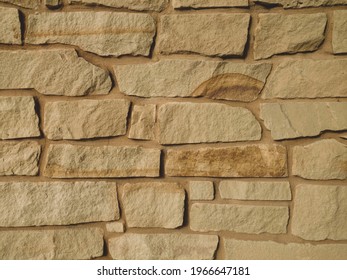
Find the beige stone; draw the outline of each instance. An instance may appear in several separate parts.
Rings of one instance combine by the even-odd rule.
[[[159,107],[158,115],[160,142],[162,144],[175,144],[213,142],[227,142],[261,140],[261,127],[255,117],[248,109],[240,107],[233,107],[225,104],[207,103],[201,103],[176,102],[165,104]]]
[[[285,8],[300,8],[315,7],[328,6],[341,5],[345,5],[347,4],[347,0],[256,0],[253,2],[255,2],[272,5],[276,5],[281,6]]]
[[[270,76],[264,90],[263,99],[284,98],[292,99],[296,98],[312,98],[335,97],[347,97],[347,83],[341,82],[347,80],[347,71],[344,70],[347,68],[347,59],[319,60],[304,59],[302,60],[287,60],[279,64],[274,70]]]
[[[278,206],[256,206],[242,205],[222,204],[200,203],[195,203],[191,206],[190,215],[190,228],[195,231],[205,232],[212,231],[230,231],[253,234],[268,233],[277,234],[286,233],[289,216],[289,211],[288,207]]]
[[[45,0],[45,5],[49,8],[54,8],[58,7],[62,4],[62,0]]]
[[[288,139],[301,137],[316,136],[327,130],[332,131],[347,130],[347,102],[292,102],[290,103],[275,103],[261,104],[261,109],[260,116],[264,121],[265,126],[271,131],[272,138],[276,140]]]
[[[153,182],[142,182],[144,183],[125,184],[123,188],[122,200],[123,208],[128,228],[129,227],[149,227],[172,228],[177,228],[183,224],[185,192],[177,183]]]
[[[132,10],[143,11],[158,11],[158,12],[163,10],[167,7],[168,1],[169,0],[69,0],[69,3],[82,3],[96,5],[100,5],[112,7],[117,8],[124,8]]]
[[[18,6],[26,8],[35,9],[39,8],[42,3],[42,0],[0,0],[0,2],[13,4]]]
[[[122,99],[110,99],[106,100],[89,100],[48,102],[45,106],[44,127],[44,132],[47,138],[55,140],[66,139],[80,139],[100,137],[106,137],[122,135],[126,134],[127,117],[129,109],[130,103],[129,101]]]
[[[333,36],[332,43],[333,49],[333,53],[337,54],[342,53],[347,53],[347,12],[346,10],[343,10],[339,11],[334,11],[334,19]],[[347,5],[347,0],[346,3]]]
[[[108,94],[112,86],[111,79],[106,71],[90,63],[78,56],[74,49],[47,49],[45,50],[20,50],[10,51],[0,50],[0,57],[1,64],[0,73],[0,89],[25,89],[34,88],[39,92],[46,95],[54,95],[77,96]]]
[[[131,124],[129,132],[129,138],[133,139],[148,140],[154,140],[155,138],[156,111],[156,105],[152,104],[147,104],[143,105],[136,105],[133,107],[131,120]]]
[[[81,11],[77,12],[41,13],[29,14],[26,34],[26,44],[36,44],[59,43],[73,45],[77,46],[86,51],[105,56],[138,55],[148,56],[150,51],[156,29],[154,20],[150,15],[146,14],[127,13],[96,11]]]
[[[175,9],[184,8],[192,8],[196,9],[201,8],[207,8],[228,7],[248,7],[249,5],[248,0],[173,0],[172,4]]]
[[[325,139],[303,146],[295,146],[293,149],[293,160],[292,171],[294,175],[307,179],[321,180],[340,179],[342,180],[347,178],[347,146],[333,139]]]
[[[347,213],[347,186],[325,185],[298,185],[295,189],[294,209],[293,213],[291,230],[293,234],[307,240],[315,240],[315,241],[328,239],[339,240],[347,240],[347,221],[346,217]]]
[[[160,165],[160,149],[154,149],[144,148],[137,146],[91,146],[62,144],[50,145],[48,149],[47,160],[44,169],[44,176],[55,178],[100,177],[158,177]]]
[[[221,181],[219,185],[219,189],[220,195],[222,199],[248,200],[291,200],[291,191],[289,182],[277,181],[270,182],[264,181],[251,181],[253,182],[245,181],[233,181],[229,180],[227,181]]]
[[[324,33],[327,22],[327,16],[323,13],[311,14],[285,15],[276,13],[258,14],[259,20],[255,31],[254,54],[254,58],[259,59],[268,58],[276,54],[305,52],[317,50],[325,38]]]
[[[209,181],[190,181],[189,184],[189,199],[192,200],[213,200],[214,198],[214,187],[213,182]]]
[[[233,260],[345,260],[347,257],[347,244],[325,244],[313,245],[305,243],[279,243],[271,241],[246,241],[229,239],[225,238],[224,241],[225,258]]]
[[[218,241],[218,236],[214,235],[182,234],[127,234],[120,237],[116,237],[109,240],[109,249],[113,259],[124,260],[212,260],[217,249]]]
[[[171,60],[162,60],[155,63],[123,65],[118,65],[114,66],[115,72],[120,89],[124,94],[145,97],[205,97],[213,99],[218,99],[249,102],[255,100],[263,88],[267,77],[271,70],[271,64],[262,63],[254,64],[238,63],[222,61]]]
[[[19,15],[18,10],[13,8],[6,8],[0,7],[0,43],[5,44],[21,44],[21,29]]]
[[[7,227],[38,226],[45,225],[64,225],[112,220],[119,219],[119,215],[116,184],[107,182],[21,182],[0,182],[0,227]]]
[[[37,142],[31,141],[15,142],[0,142],[0,176],[8,175],[12,175],[33,176],[37,175],[39,170],[38,166],[41,150],[41,146]]]
[[[287,177],[287,162],[286,147],[278,145],[262,145],[252,145],[232,146],[220,148],[181,149],[169,149],[167,152],[165,170],[167,176],[191,176],[214,177]]]
[[[123,222],[113,222],[111,223],[107,223],[106,226],[107,231],[110,232],[123,233],[124,231],[124,226]]]
[[[103,239],[103,231],[98,228],[69,228],[71,229],[47,230],[43,229],[39,230],[34,230],[4,231],[0,232],[0,259],[5,260],[18,260],[22,259],[27,260],[54,260],[90,259],[104,255],[103,254],[103,248],[104,244]]]
[[[39,124],[39,120],[37,115],[35,111],[35,102],[33,97],[27,96],[23,96],[19,97],[0,97],[0,139],[11,139],[18,138],[35,137],[40,136]]]
[[[250,20],[250,14],[234,14],[216,13],[214,14],[198,14],[176,15],[165,15],[160,17],[161,23],[159,33],[159,51],[164,54],[185,53],[195,53],[210,56],[226,56],[235,55],[239,56],[243,55],[248,35],[248,31]]]

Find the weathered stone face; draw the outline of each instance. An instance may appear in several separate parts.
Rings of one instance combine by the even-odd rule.
[[[347,4],[347,0],[296,0],[255,0],[254,2],[262,3],[265,4],[276,5],[281,6],[285,8],[299,8],[314,7],[327,6],[342,5]]]
[[[26,8],[35,9],[39,8],[42,3],[42,0],[0,0],[0,2],[6,3],[10,3],[18,6]]]
[[[188,185],[189,185],[189,199],[192,200],[213,200],[214,198],[214,187],[213,182],[207,181],[190,181]]]
[[[207,8],[228,7],[248,7],[249,5],[248,0],[172,0],[172,4],[175,9],[184,8],[192,8],[196,9],[197,8]]]
[[[156,111],[156,105],[150,104],[144,105],[136,105],[133,107],[131,121],[131,126],[129,132],[129,138],[133,139],[148,140],[154,140],[155,138]]]
[[[333,49],[333,53],[338,54],[343,53],[347,53],[347,12],[346,10],[343,10],[339,11],[334,11],[334,19],[333,36],[332,43]],[[347,0],[346,3],[347,5]]]
[[[91,4],[95,5],[95,4],[112,7],[117,8],[124,8],[132,10],[143,11],[161,11],[165,9],[168,3],[168,0],[69,0],[69,3],[76,3]]]
[[[21,44],[21,29],[18,10],[13,8],[6,8],[0,7],[0,43],[5,44]]]

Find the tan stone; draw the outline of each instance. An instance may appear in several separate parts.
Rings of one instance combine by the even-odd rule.
[[[228,7],[249,7],[248,0],[173,0],[172,4],[175,9],[184,8],[192,8],[196,9],[201,8],[207,8]]]
[[[248,200],[291,200],[291,191],[289,182],[277,181],[270,182],[262,181],[251,181],[253,182],[245,181],[233,181],[229,180],[227,181],[221,181],[219,185],[219,189],[220,195],[222,199]]]
[[[145,97],[207,97],[213,99],[218,99],[249,102],[255,100],[263,88],[267,77],[271,70],[271,64],[261,63],[255,64],[237,63],[221,61],[171,60],[162,60],[155,63],[123,65],[116,65],[114,69],[120,89],[124,94]]]
[[[86,51],[106,56],[138,55],[148,56],[156,29],[154,19],[148,14],[125,13],[96,11],[81,11],[77,12],[39,13],[29,15],[26,33],[26,44],[36,44],[59,43],[73,45],[77,46]]]
[[[113,259],[124,260],[212,260],[217,249],[218,241],[218,236],[214,235],[174,234],[127,234],[120,237],[116,237],[109,240],[109,249]]]
[[[150,104],[146,104],[144,105],[136,105],[133,107],[131,121],[131,125],[129,133],[129,138],[133,139],[148,140],[155,140],[155,134],[156,112],[156,105]]]
[[[24,96],[20,97],[0,97],[0,139],[11,139],[18,138],[35,137],[40,136],[39,124],[39,120],[37,115],[35,111],[35,105],[34,98],[29,96]]]
[[[122,99],[110,99],[106,100],[90,100],[68,101],[49,102],[45,105],[44,128],[44,132],[47,138],[55,140],[66,139],[79,139],[125,135],[126,133],[127,118],[130,102]]]
[[[242,260],[345,260],[347,257],[347,244],[324,244],[314,245],[302,243],[279,243],[271,241],[248,241],[228,239],[224,239],[225,259]]]
[[[340,81],[347,81],[347,71],[344,70],[347,68],[347,59],[321,60],[314,60],[307,59],[303,60],[287,60],[279,64],[271,74],[265,87],[263,97],[264,99],[283,98],[293,99],[296,98],[312,98],[335,97],[347,97],[347,84]]]
[[[169,149],[167,152],[165,170],[167,176],[192,176],[215,177],[287,177],[287,162],[286,147],[278,145],[243,145],[241,146],[234,146],[219,148],[182,149]]]
[[[286,233],[289,216],[289,211],[288,207],[278,206],[254,206],[242,205],[222,204],[200,203],[195,203],[191,206],[190,215],[190,228],[195,231],[205,232],[212,231],[232,231],[252,234],[269,233],[275,234]]]
[[[26,8],[35,9],[39,8],[42,3],[42,0],[0,0],[0,2],[13,4],[18,6]]]
[[[21,29],[19,15],[18,10],[13,8],[6,8],[0,7],[0,43],[5,44],[21,44]]]
[[[314,143],[303,146],[295,146],[293,149],[293,160],[292,171],[294,175],[307,179],[321,180],[338,179],[342,180],[347,178],[347,146],[333,139],[324,139],[326,140],[321,140]]]
[[[207,103],[189,103],[175,102],[165,104],[159,107],[158,116],[160,138],[159,141],[162,144],[175,144],[213,142],[226,142],[261,140],[261,127],[255,117],[248,109],[240,107],[233,107],[225,104]]]
[[[44,169],[44,176],[55,178],[100,177],[159,177],[160,155],[161,151],[158,149],[152,149],[135,146],[90,146],[63,144],[49,145],[47,159]]]
[[[160,17],[161,23],[159,33],[159,51],[164,54],[183,53],[195,53],[210,56],[226,56],[235,55],[239,56],[243,55],[245,47],[247,41],[250,18],[250,14],[235,14],[216,13],[214,14],[200,14],[178,15],[165,15]]]
[[[7,227],[31,226],[52,225],[64,225],[102,221],[107,221],[119,219],[119,215],[116,185],[115,183],[103,182],[0,182],[0,227]]]
[[[18,260],[22,259],[27,260],[33,260],[35,259],[46,260],[59,259],[57,260],[88,259],[98,257],[103,255],[103,248],[104,244],[103,239],[103,231],[98,228],[69,228],[71,229],[48,230],[43,229],[39,230],[4,231],[0,232],[0,259],[5,260]]]
[[[340,135],[340,138],[345,139],[347,139],[347,134],[342,134],[344,135]]]
[[[0,142],[0,176],[9,175],[15,175],[34,176],[38,174],[38,167],[39,159],[41,151],[41,146],[37,142],[31,141],[24,141],[22,142]]]
[[[118,8],[124,8],[132,10],[143,11],[160,11],[164,10],[167,6],[168,2],[168,0],[69,0],[69,3],[82,3],[96,5],[94,4]]]
[[[111,79],[106,71],[96,66],[91,64],[77,55],[76,51],[72,49],[48,49],[46,50],[32,50],[0,51],[0,59],[1,63],[0,74],[0,89],[25,89],[34,88],[39,92],[46,95],[55,95],[76,96],[95,95],[108,94],[112,86]]]
[[[347,0],[254,0],[254,2],[258,2],[258,3],[274,5],[281,6],[285,8],[298,8],[315,7],[326,6],[343,5],[347,4]]]
[[[189,199],[192,200],[213,200],[214,198],[214,187],[213,182],[207,181],[190,181],[189,184]]]
[[[347,12],[346,10],[343,10],[339,11],[334,11],[334,19],[333,36],[332,43],[333,49],[333,53],[337,54],[342,53],[347,53]],[[346,3],[347,5],[347,0]]]
[[[58,7],[62,4],[62,0],[45,0],[45,5],[49,8],[54,8]]]
[[[128,228],[129,227],[150,227],[173,228],[177,228],[183,224],[185,192],[177,183],[153,182],[142,182],[144,183],[125,184],[123,188],[122,200],[123,208]]]
[[[124,231],[124,226],[123,222],[113,222],[111,223],[107,223],[106,226],[107,231],[110,232],[123,233]]]

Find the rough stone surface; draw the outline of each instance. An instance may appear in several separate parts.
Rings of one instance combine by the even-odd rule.
[[[263,88],[267,77],[271,70],[271,64],[262,63],[254,64],[238,63],[228,62],[184,60],[162,60],[155,63],[124,65],[118,65],[114,67],[115,72],[120,89],[124,94],[145,97],[207,97],[213,99],[218,99],[249,102],[255,100]]]
[[[119,211],[118,206],[116,184],[107,182],[6,182],[0,182],[0,227],[7,227],[31,226],[52,225],[67,225],[72,224],[112,220],[119,219]]]
[[[300,52],[313,51],[318,49],[324,39],[324,33],[327,22],[327,16],[323,13],[311,14],[289,15],[271,13],[266,14],[259,14],[259,21],[255,30],[254,55],[255,59],[267,58],[276,54],[289,53],[296,53]]]
[[[294,209],[291,229],[293,234],[307,240],[323,240],[327,239],[340,240],[347,240],[347,221],[346,217],[347,213],[347,186],[321,185],[298,185],[295,189]]]
[[[326,140],[321,140],[314,143],[303,146],[295,146],[293,150],[293,160],[292,171],[294,175],[307,179],[321,180],[338,179],[342,180],[347,178],[347,146],[333,139],[324,139]]]
[[[152,149],[135,146],[90,146],[63,144],[57,144],[55,145],[50,145],[48,149],[47,161],[44,170],[44,176],[56,178],[95,177],[159,177],[160,155],[161,151],[158,149]]]
[[[214,187],[213,182],[209,181],[190,181],[189,184],[189,199],[192,200],[213,200],[214,198]]]
[[[131,125],[129,133],[129,138],[133,139],[148,140],[154,140],[155,138],[156,111],[156,105],[152,104],[147,104],[143,105],[136,105],[133,107],[131,121]]]
[[[336,54],[343,53],[347,53],[347,12],[346,10],[343,10],[339,11],[334,11],[334,20],[333,35],[332,44],[333,48],[333,52]],[[347,5],[347,0],[346,3]]]
[[[250,18],[250,14],[229,14],[220,13],[216,14],[200,14],[178,15],[167,15],[161,16],[160,34],[159,41],[159,46],[160,52],[164,54],[183,53],[194,53],[212,56],[226,56],[235,55],[239,56],[243,55],[245,47],[247,41]],[[229,28],[220,28],[226,26]]]
[[[0,0],[0,2],[13,4],[18,6],[26,8],[35,9],[39,8],[42,2],[42,0]]]
[[[0,57],[1,64],[0,73],[0,89],[23,89],[34,88],[39,92],[46,95],[55,95],[76,96],[95,95],[108,94],[112,86],[111,79],[106,71],[96,66],[91,64],[78,56],[75,50],[71,49],[53,49],[49,50],[24,50],[8,51],[0,50]]]
[[[88,11],[84,12],[78,12],[45,13],[31,14],[28,17],[28,21],[26,37],[26,43],[31,44],[64,43],[63,44],[75,45],[86,51],[92,52],[103,56],[140,55],[147,56],[149,54],[155,32],[155,23],[153,18],[147,14],[108,12],[92,12]]]
[[[125,184],[123,189],[122,200],[124,212],[128,227],[149,227],[172,228],[177,228],[183,224],[184,206],[185,194],[183,188],[181,188],[175,183],[153,182],[147,182],[143,183]]]
[[[62,0],[45,0],[45,5],[49,8],[55,8],[59,7],[62,3]]]
[[[0,97],[0,139],[10,139],[31,137],[35,137],[40,136],[39,124],[39,120],[37,115],[35,111],[35,105],[34,98],[29,96],[25,96],[21,97]]]
[[[280,63],[274,70],[270,76],[264,91],[263,98],[267,99],[278,98],[286,98],[290,99],[297,98],[312,98],[335,97],[347,97],[347,83],[341,82],[347,80],[347,71],[344,70],[347,68],[347,59],[321,60],[315,60],[306,59],[302,60],[288,60]]]
[[[107,231],[110,232],[123,233],[124,231],[124,226],[123,222],[113,222],[111,223],[107,223],[106,226]]]
[[[347,4],[347,0],[255,0],[254,2],[273,5],[281,6],[285,8],[298,8],[315,7],[328,6],[341,5],[345,5]]]
[[[90,100],[68,101],[48,102],[45,106],[44,127],[44,131],[47,138],[55,140],[66,139],[78,139],[124,135],[126,134],[127,117],[129,109],[130,103],[129,101],[121,99],[110,99],[106,100]]]
[[[0,176],[9,175],[15,175],[34,176],[38,174],[38,167],[39,159],[41,151],[41,146],[37,142],[31,141],[24,141],[22,142],[0,142]]]
[[[242,181],[221,181],[219,185],[219,189],[220,195],[222,199],[248,200],[291,200],[291,191],[289,182],[285,182],[281,181],[277,182],[253,181],[254,182]]]
[[[60,259],[58,260],[89,259],[101,256],[103,255],[103,233],[101,229],[97,228],[75,228],[73,229],[49,230],[42,229],[39,231],[30,230],[10,231],[4,231],[0,232],[0,259],[5,260],[20,260],[18,259],[32,260],[36,259],[45,260]]]
[[[6,8],[0,7],[0,43],[5,44],[21,44],[21,29],[18,10],[13,8]]]
[[[167,152],[165,170],[167,176],[191,176],[224,177],[287,177],[287,162],[286,147],[278,145],[261,145],[253,145],[233,146],[221,148],[179,149],[181,150],[169,149]]]
[[[100,5],[112,7],[117,8],[124,8],[132,10],[143,11],[160,11],[164,10],[167,6],[168,2],[168,0],[69,0],[69,3],[78,3],[78,4],[82,3],[96,5]]]
[[[288,139],[301,137],[316,136],[326,130],[337,131],[347,129],[347,102],[298,102],[293,102],[289,103],[275,103],[261,104],[261,111],[260,116],[264,121],[265,126],[271,131],[272,138],[276,140]]]
[[[288,207],[278,206],[254,206],[242,205],[220,204],[196,203],[191,206],[190,215],[190,228],[195,231],[205,232],[210,231],[232,231],[252,234],[269,233],[275,234],[286,233],[289,216],[289,211]]]
[[[175,9],[184,8],[192,8],[196,9],[201,8],[207,8],[228,7],[248,7],[249,5],[248,0],[172,0],[172,4]]]
[[[126,234],[109,240],[109,249],[113,259],[124,260],[212,260],[217,249],[218,241],[218,236],[214,235],[182,234]]]

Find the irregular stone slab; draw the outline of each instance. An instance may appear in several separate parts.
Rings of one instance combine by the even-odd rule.
[[[243,181],[229,181],[221,181],[219,185],[219,189],[220,195],[222,199],[250,200],[291,200],[291,191],[289,182],[265,182],[257,181],[253,182]]]
[[[205,232],[210,231],[230,231],[254,234],[267,233],[278,234],[287,232],[287,227],[289,216],[289,211],[288,207],[278,206],[254,206],[242,205],[220,204],[200,203],[196,203],[191,206],[190,215],[190,228],[195,231]]]
[[[33,97],[27,96],[23,96],[19,97],[0,97],[0,139],[10,139],[31,137],[35,137],[40,136],[39,124],[39,120],[37,115],[35,111],[35,102]]]
[[[347,129],[347,102],[304,102],[292,102],[290,103],[275,103],[261,104],[260,116],[264,121],[265,126],[271,131],[272,138],[276,140],[288,139],[301,137],[316,136],[326,130],[337,131]]]
[[[213,182],[207,181],[190,181],[189,184],[189,199],[192,200],[213,200],[214,198],[214,187]]]
[[[77,46],[86,51],[105,56],[138,55],[149,56],[150,50],[156,30],[154,19],[150,15],[146,14],[88,11],[84,12],[37,13],[39,14],[29,14],[26,36],[26,44],[36,44],[59,43]]]
[[[109,99],[107,100],[90,100],[68,101],[48,102],[45,106],[44,127],[44,131],[47,138],[55,140],[68,139],[78,140],[79,139],[125,135],[126,133],[127,118],[130,102],[122,99]]]
[[[155,63],[123,65],[118,65],[114,66],[115,72],[120,89],[124,94],[145,97],[207,97],[213,99],[218,99],[249,102],[256,99],[263,88],[267,77],[271,70],[271,64],[259,63],[261,64],[252,64],[228,62],[184,60],[162,60]]]
[[[115,183],[103,182],[0,182],[0,227],[7,227],[30,226],[53,225],[67,225],[72,224],[112,220],[119,219],[119,215],[116,185]]]
[[[327,22],[327,17],[325,13],[292,15],[285,15],[276,13],[258,14],[259,20],[255,30],[254,53],[254,58],[257,59],[268,58],[276,54],[305,52],[317,50],[325,38],[324,33]]]
[[[338,179],[342,180],[347,178],[347,146],[333,139],[324,139],[326,140],[321,140],[314,143],[303,146],[295,146],[293,149],[293,160],[292,171],[294,175],[307,179],[321,180]]]
[[[89,259],[102,256],[104,243],[103,238],[103,231],[98,228],[75,228],[72,229],[46,230],[42,229],[38,231],[36,230],[4,231],[0,232],[0,259],[5,260],[32,260],[36,259],[43,260],[56,260]]]
[[[109,247],[110,253],[113,259],[126,260],[212,260],[217,249],[218,241],[218,236],[214,235],[174,234],[126,234],[119,237],[109,239]]]
[[[13,8],[6,8],[0,7],[0,43],[5,44],[21,44],[21,29],[19,15],[18,10]]]
[[[155,139],[155,135],[156,113],[156,105],[152,104],[146,104],[144,105],[136,105],[133,107],[131,121],[131,125],[129,133],[129,138],[134,139],[147,140],[151,140]]]
[[[112,7],[117,8],[124,8],[132,10],[143,11],[158,11],[158,12],[163,10],[167,7],[168,1],[169,0],[69,0],[69,3],[76,3],[80,4],[80,3],[96,5],[100,5]]]
[[[298,8],[315,7],[326,6],[343,5],[347,4],[347,0],[313,0],[315,1],[309,0],[256,0],[253,2],[255,2],[263,4],[267,4],[281,6],[285,8]]]
[[[196,9],[203,8],[207,8],[228,7],[248,7],[249,5],[248,0],[172,0],[172,4],[175,9],[186,8],[192,8]]]
[[[248,241],[228,239],[224,239],[225,259],[244,260],[345,260],[347,257],[347,244],[323,244],[315,245],[299,243],[287,243],[287,244],[270,241]]]
[[[18,6],[26,8],[35,9],[39,8],[42,3],[42,0],[34,0],[36,1],[30,0],[0,0],[0,2],[13,4]]]
[[[37,175],[39,170],[38,166],[41,150],[41,146],[37,142],[31,141],[24,141],[22,142],[0,142],[0,176],[9,175],[14,175],[33,176]]]
[[[148,149],[135,146],[90,146],[61,144],[50,145],[48,149],[47,161],[44,170],[44,176],[48,177],[57,178],[100,177],[159,177],[160,155],[161,151],[158,149]]]
[[[218,13],[216,14],[200,14],[178,15],[167,15],[161,16],[160,34],[159,41],[159,49],[161,54],[188,53],[195,53],[210,56],[227,56],[234,55],[239,56],[243,55],[248,35],[248,30],[250,22],[250,14],[232,14]]]
[[[123,233],[124,231],[124,224],[121,222],[111,222],[113,223],[108,223],[106,224],[106,228],[108,232],[112,232]]]
[[[221,148],[180,149],[169,149],[167,152],[165,170],[167,176],[191,176],[214,177],[287,177],[287,162],[286,147],[278,145],[244,145],[242,146],[233,146]]]
[[[333,53],[337,54],[342,53],[347,53],[347,12],[346,10],[343,10],[339,11],[334,11],[334,19],[333,36],[332,43],[333,49]],[[347,0],[346,3],[347,5]]]
[[[177,102],[165,104],[159,107],[158,115],[160,142],[162,144],[173,144],[196,143],[227,142],[261,140],[261,127],[255,117],[248,109],[239,107],[233,107],[225,104],[207,103],[188,103]]]
[[[0,59],[2,67],[0,69],[0,89],[25,89],[34,88],[39,92],[46,95],[54,95],[77,96],[108,94],[112,86],[112,83],[107,71],[89,63],[77,55],[76,51],[72,49],[50,49],[48,50],[30,50],[0,51]]]
[[[313,98],[336,97],[347,97],[347,84],[340,81],[347,81],[347,73],[345,70],[347,67],[347,59],[336,59],[332,60],[288,60],[283,62],[278,65],[270,76],[264,91],[263,99],[284,98],[292,99],[297,98]]]

